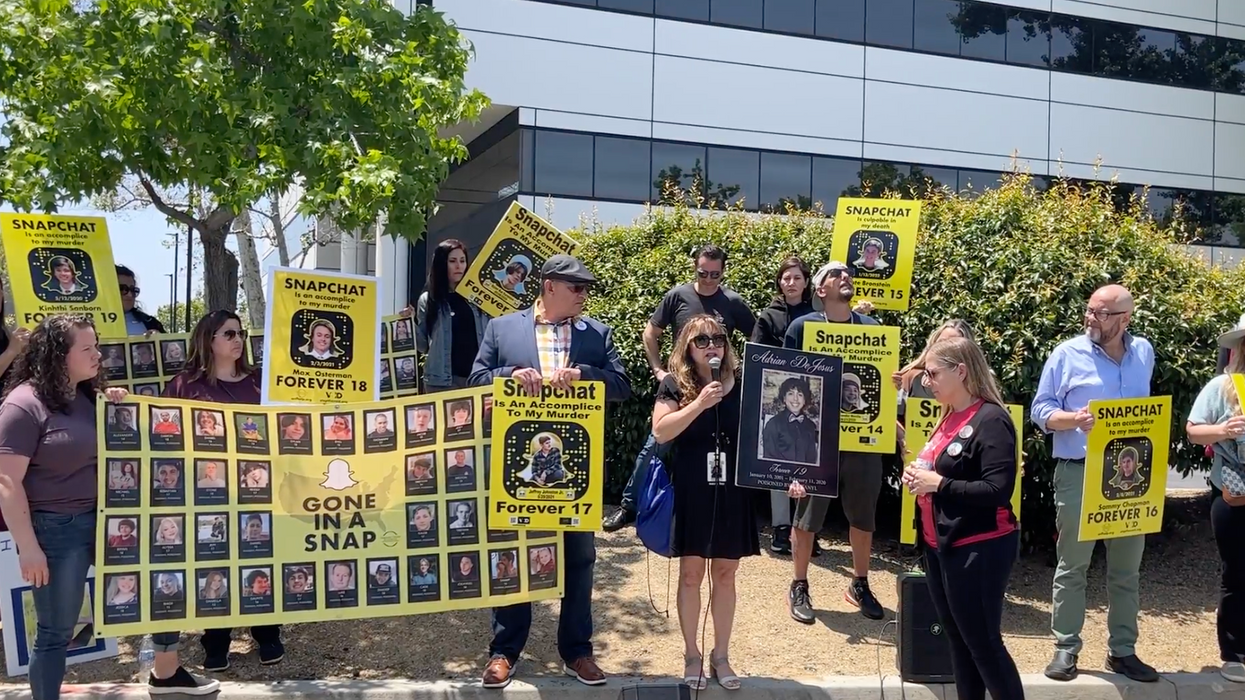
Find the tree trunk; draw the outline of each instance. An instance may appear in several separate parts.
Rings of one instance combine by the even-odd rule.
[[[244,209],[234,223],[234,230],[241,266],[241,286],[247,301],[247,307],[251,328],[263,328],[265,314],[265,298],[258,256],[253,236],[252,221],[249,209]]]
[[[279,262],[281,267],[289,267],[290,263],[289,249],[280,204],[280,197],[274,197],[270,199],[271,214],[270,218],[272,222],[275,242],[279,257]]]
[[[222,225],[211,229],[204,228],[199,230],[203,253],[203,276],[206,308],[206,312],[221,310],[237,311],[238,280],[239,266],[237,257],[225,245],[231,230],[232,217]]]

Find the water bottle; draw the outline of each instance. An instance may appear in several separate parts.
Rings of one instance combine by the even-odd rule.
[[[155,652],[152,636],[148,634],[143,638],[138,655],[139,663],[138,681],[142,684],[147,685],[154,666]]]

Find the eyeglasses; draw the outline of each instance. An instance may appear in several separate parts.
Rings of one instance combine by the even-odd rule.
[[[134,296],[138,296],[141,291],[139,287],[124,284],[120,284],[119,288],[121,295],[127,295],[131,294]]]
[[[702,334],[697,336],[693,339],[694,346],[699,349],[705,349],[712,345],[717,348],[721,348],[725,346],[727,341],[727,336],[724,334],[718,334],[711,336]]]
[[[577,295],[582,294],[586,294],[590,286],[586,284],[573,284],[567,283],[566,285],[569,290],[573,293]]]
[[[706,278],[715,280],[720,279],[722,275],[722,271],[711,271],[702,269],[698,269],[697,272],[698,277],[704,279]]]
[[[247,337],[247,330],[236,330],[230,329],[218,333],[218,335],[229,341],[237,339],[245,340]]]
[[[1085,308],[1085,316],[1094,318],[1100,322],[1104,322],[1112,317],[1129,313],[1126,311],[1120,311],[1112,312],[1100,309],[1096,310],[1091,308]]]

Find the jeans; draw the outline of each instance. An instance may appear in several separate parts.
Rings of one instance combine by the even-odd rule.
[[[435,384],[425,379],[424,389],[425,393],[436,393],[454,390],[464,388],[469,386],[469,382],[467,378],[461,377],[453,377],[450,384]]]
[[[1052,630],[1055,636],[1057,649],[1079,654],[1082,647],[1081,631],[1084,623],[1086,602],[1086,577],[1096,542],[1079,542],[1078,537],[1085,466],[1083,460],[1059,460],[1056,465],[1054,480],[1058,536],[1056,547],[1058,562],[1053,583]],[[1107,568],[1109,652],[1117,658],[1133,655],[1138,636],[1139,594],[1139,571],[1144,551],[1145,535],[1105,539]]]
[[[592,640],[593,626],[591,605],[595,556],[594,532],[565,532],[563,550],[565,574],[565,592],[562,600],[557,633],[557,648],[563,660],[569,663],[593,654]],[[492,610],[493,637],[489,649],[490,656],[501,654],[507,658],[512,665],[516,664],[529,636],[532,618],[531,603],[521,603]]]
[[[928,584],[933,605],[945,630],[952,649],[952,664],[958,700],[984,700],[988,689],[992,700],[1023,700],[1024,693],[1017,667],[1005,646],[1001,633],[1001,621],[1006,589],[1019,542],[1019,530],[1005,536],[939,551],[926,546],[924,556]]]
[[[46,557],[49,583],[32,590],[37,623],[35,641],[29,667],[30,686],[33,700],[58,700],[65,673],[67,650],[81,611],[86,590],[87,573],[92,564],[95,538],[96,514],[92,511],[73,515],[38,511],[30,514],[36,541]]]
[[[637,456],[633,470],[623,492],[620,505],[623,510],[629,513],[635,513],[638,484],[636,475],[643,474],[657,445],[654,436],[650,433],[644,445]]]
[[[1245,549],[1241,545],[1245,540],[1245,506],[1230,507],[1217,491],[1211,507],[1211,523],[1221,560],[1220,599],[1217,614],[1217,632],[1221,662],[1245,662]]]
[[[210,658],[214,656],[223,656],[228,654],[231,641],[231,628],[205,630],[200,640],[206,656]],[[251,627],[251,637],[260,648],[270,646],[280,643],[281,625],[264,625]]]

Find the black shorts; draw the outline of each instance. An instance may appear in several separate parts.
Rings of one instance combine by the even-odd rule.
[[[839,452],[839,498],[850,526],[855,529],[871,533],[876,530],[876,510],[883,478],[883,455],[851,452]],[[831,499],[824,497],[807,497],[797,502],[792,524],[797,529],[817,533],[823,525]]]

